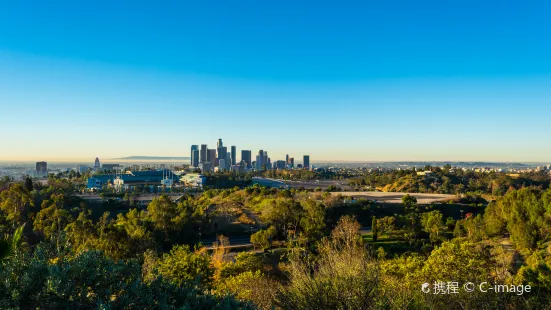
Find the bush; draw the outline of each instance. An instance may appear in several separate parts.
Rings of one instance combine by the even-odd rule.
[[[238,221],[239,222],[246,225],[253,225],[257,223],[247,215],[248,214],[243,213],[239,216]]]
[[[137,260],[114,261],[106,257],[99,251],[87,251],[73,257],[58,253],[54,255],[44,247],[38,246],[34,255],[18,253],[15,259],[9,260],[0,270],[0,303],[3,309],[13,308],[34,309],[168,309],[176,308],[195,309],[204,309],[251,308],[250,304],[237,301],[228,295],[215,296],[187,283],[177,286],[160,278],[155,279],[149,283],[143,282],[141,267]]]
[[[276,235],[276,230],[274,226],[270,226],[269,228],[265,230],[261,230],[253,234],[252,234],[250,239],[252,243],[256,246],[258,246],[264,249],[267,249],[271,247],[271,244],[272,240]]]

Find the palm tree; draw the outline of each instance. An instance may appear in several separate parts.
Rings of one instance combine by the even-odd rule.
[[[21,225],[14,233],[12,237],[10,238],[6,236],[4,239],[0,240],[0,262],[3,262],[13,257],[17,248],[21,245],[22,235],[23,235],[23,231],[25,224]]]

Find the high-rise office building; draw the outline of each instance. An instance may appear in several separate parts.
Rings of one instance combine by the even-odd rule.
[[[288,161],[288,165],[289,169],[293,169],[294,167],[294,158],[292,157],[290,157]]]
[[[241,155],[241,161],[245,163],[245,167],[248,169],[250,169],[252,168],[252,164],[251,157],[252,153],[251,150],[242,150]]]
[[[255,170],[260,171],[264,170],[263,169],[263,156],[261,156],[260,154],[256,156],[255,166]]]
[[[306,169],[310,169],[310,156],[308,155],[304,155],[303,158],[303,168]]]
[[[286,167],[286,161],[280,160],[276,160],[278,161],[274,162],[274,169],[284,170]]]
[[[190,165],[192,165],[193,167],[194,161],[194,152],[195,150],[199,150],[199,146],[197,145],[191,145],[190,160]]]
[[[191,159],[191,165],[194,167],[198,167],[199,165],[199,159],[200,155],[199,154],[199,150],[197,149],[193,151]]]
[[[75,169],[77,173],[84,174],[88,169],[88,167],[83,165],[77,165],[76,169]]]
[[[210,163],[212,168],[216,167],[217,165],[217,153],[216,149],[208,149],[207,156],[207,161],[205,161]]]
[[[265,170],[268,168],[271,168],[267,165],[269,164],[268,161],[267,152],[262,150],[259,150],[259,152],[257,156],[256,157],[256,170],[260,171]]]
[[[200,153],[200,162],[206,162],[208,161],[207,156],[208,149],[206,144],[202,144],[201,146]]]
[[[223,147],[223,144],[222,139],[218,139],[217,146],[217,148]]]
[[[233,160],[231,156],[231,153],[226,153],[225,164],[227,165],[224,167],[226,170],[230,170],[231,166],[232,166],[231,163]]]
[[[38,175],[42,175],[47,174],[48,169],[47,168],[47,162],[36,162],[36,171]]]
[[[100,161],[98,157],[96,157],[94,165],[94,169],[96,170],[100,168]]]
[[[235,165],[237,160],[235,159],[237,159],[236,152],[236,146],[231,146],[231,164],[234,165]]]
[[[219,171],[223,171],[227,168],[225,168],[226,164],[226,160],[224,159],[219,159],[219,165],[218,167]]]
[[[222,146],[218,148],[218,157],[219,161],[221,159],[226,159],[227,151],[227,147]]]
[[[211,163],[209,162],[203,162],[202,164],[201,162],[199,166],[201,170],[201,174],[202,173],[210,172],[212,169]]]
[[[285,161],[286,165],[289,164],[289,156],[290,155],[286,154],[286,158]]]

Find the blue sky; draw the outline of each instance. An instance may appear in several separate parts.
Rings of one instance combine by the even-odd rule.
[[[350,2],[288,1],[216,1],[130,2],[94,1],[87,4],[74,1],[0,1],[0,155],[0,159],[106,158],[132,155],[189,156],[189,145],[205,143],[214,146],[218,137],[239,149],[267,150],[273,159],[310,154],[313,160],[379,161],[427,160],[551,161],[551,146],[548,142],[551,131],[551,3],[547,1],[362,1]]]

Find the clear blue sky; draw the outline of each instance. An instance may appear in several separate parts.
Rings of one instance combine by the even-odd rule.
[[[422,1],[149,1],[0,1],[0,159],[104,158],[135,155],[168,156],[189,156],[190,145],[205,143],[214,146],[218,137],[239,149],[267,150],[273,159],[282,159],[286,152],[296,157],[310,153],[312,160],[384,161],[423,160],[551,161],[551,1],[450,1]]]

